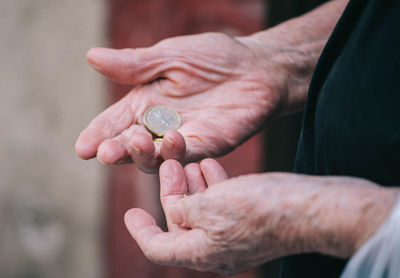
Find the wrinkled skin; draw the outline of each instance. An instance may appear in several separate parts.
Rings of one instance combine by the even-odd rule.
[[[88,159],[96,157],[105,164],[115,164],[135,162],[145,172],[156,172],[161,162],[166,159],[176,159],[184,163],[225,154],[243,142],[259,130],[267,119],[278,113],[285,97],[282,89],[283,63],[276,61],[285,58],[274,54],[274,49],[264,49],[259,45],[243,39],[239,40],[222,34],[209,33],[204,34],[167,39],[150,48],[117,50],[98,48],[91,49],[88,53],[87,58],[91,66],[112,80],[135,86],[125,97],[96,117],[80,135],[76,143],[76,151],[81,158]],[[182,118],[183,124],[178,131],[168,131],[162,144],[153,143],[151,135],[142,125],[142,114],[149,106],[158,104],[167,105],[178,111]]]
[[[290,254],[315,252],[348,258],[373,234],[389,213],[397,197],[398,190],[383,189],[370,182],[354,178],[322,177],[277,173],[260,174],[229,179],[220,165],[213,160],[207,159],[198,164],[190,164],[184,168],[175,159],[185,164],[205,157],[222,155],[230,151],[259,130],[267,120],[286,112],[302,109],[311,75],[320,54],[347,0],[335,0],[306,15],[250,37],[234,38],[220,34],[205,34],[167,39],[150,48],[117,50],[96,48],[89,51],[87,57],[90,64],[105,76],[115,81],[133,86],[132,90],[121,100],[96,117],[80,135],[76,143],[76,151],[84,160],[96,157],[105,164],[134,163],[144,171],[155,172],[163,160],[167,160],[160,167],[161,201],[167,218],[168,232],[163,232],[148,213],[140,209],[131,209],[125,216],[126,226],[147,257],[157,263],[225,274],[241,272],[268,260]],[[182,115],[183,125],[178,131],[168,131],[162,144],[154,143],[150,134],[142,127],[142,115],[146,108],[156,103],[172,107]],[[185,192],[193,195],[185,197]]]
[[[346,177],[320,177],[281,173],[272,173],[252,175],[229,179],[223,169],[215,160],[207,159],[198,164],[190,164],[183,168],[177,161],[171,160],[165,161],[160,168],[161,201],[167,218],[168,232],[163,232],[148,213],[140,209],[132,209],[125,214],[125,222],[128,229],[147,257],[154,262],[159,264],[185,267],[203,271],[210,271],[222,274],[233,274],[247,270],[254,266],[281,256],[306,252],[318,252],[347,258],[353,254],[378,228],[389,213],[397,198],[397,192],[381,188],[366,180]],[[192,194],[185,198],[185,193]]]

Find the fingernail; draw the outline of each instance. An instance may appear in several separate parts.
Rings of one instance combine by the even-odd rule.
[[[133,149],[136,154],[141,155],[143,151],[139,148],[135,146],[132,146]]]
[[[173,149],[174,145],[174,143],[170,138],[166,137],[164,138],[167,144],[166,145],[167,148],[169,149]]]
[[[100,145],[98,148],[97,155],[96,154],[97,159],[100,163],[104,165],[109,165],[101,158],[104,158],[104,154],[105,150],[104,149],[104,145]]]
[[[97,69],[97,70],[101,68],[99,61],[101,59],[102,55],[101,51],[103,50],[100,48],[92,48],[90,49],[89,49],[86,56],[88,61],[93,68]]]

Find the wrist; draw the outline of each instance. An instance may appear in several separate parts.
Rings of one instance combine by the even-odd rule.
[[[380,187],[375,184],[362,179],[348,178],[335,178],[324,178],[315,199],[310,201],[305,212],[307,216],[304,238],[306,252],[316,252],[344,258],[349,258],[376,232],[388,216],[396,202],[398,193],[394,190]]]
[[[272,90],[276,95],[278,100],[272,117],[275,117],[299,111],[303,109],[306,100],[308,88],[310,83],[313,71],[326,41],[327,40],[323,40],[299,43],[294,43],[295,39],[290,41],[283,38],[271,29],[271,35],[266,31],[262,34],[257,33],[253,35],[245,37],[238,37],[237,40],[248,47],[254,54],[256,58],[254,60],[255,66],[261,74],[257,77],[264,80],[259,80],[262,84],[264,81],[266,90]]]
[[[278,70],[279,77],[275,85],[277,92],[280,96],[280,101],[276,111],[276,115],[294,112],[303,109],[305,103],[309,85],[313,71],[321,53],[330,35],[340,16],[349,0],[333,0],[302,16],[292,19],[265,31],[262,31],[246,37],[241,37],[237,39],[244,44],[249,45],[261,54],[258,62],[266,64],[272,59],[275,64],[274,70]],[[266,67],[265,75],[274,74]]]
[[[391,188],[386,188],[378,187],[377,190],[376,198],[374,198],[374,204],[370,205],[370,209],[366,209],[363,215],[363,219],[355,232],[358,236],[355,242],[354,247],[351,254],[352,255],[374,235],[387,220],[391,214],[399,198],[400,194],[400,190]]]

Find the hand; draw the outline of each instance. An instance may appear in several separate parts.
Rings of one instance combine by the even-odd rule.
[[[222,34],[209,33],[198,35],[172,38],[162,41],[151,48],[117,50],[97,48],[89,50],[87,57],[90,64],[97,70],[114,81],[135,86],[125,97],[96,117],[80,135],[76,143],[76,151],[81,158],[88,159],[96,157],[105,164],[114,164],[135,162],[139,168],[147,172],[155,172],[163,160],[175,159],[185,163],[199,160],[204,157],[219,156],[227,153],[261,129],[267,119],[276,114],[282,100],[283,75],[284,67],[279,67],[277,49],[264,49],[258,44],[253,44],[243,39],[239,40]],[[149,106],[159,104],[166,105],[175,109],[182,116],[183,124],[178,131],[168,131],[161,145],[154,144],[150,134],[142,125],[142,114]]]
[[[394,191],[381,188],[365,180],[353,178],[333,177],[318,177],[302,175],[278,173],[252,175],[226,180],[226,175],[221,167],[215,160],[207,159],[198,164],[190,164],[183,169],[178,162],[170,160],[163,163],[160,168],[161,200],[166,215],[169,232],[163,232],[148,213],[140,209],[133,209],[127,212],[125,219],[126,226],[147,257],[158,264],[186,267],[203,271],[209,271],[225,274],[232,274],[244,271],[254,266],[275,258],[291,254],[307,252],[316,252],[343,257],[350,257],[378,228],[389,213],[397,198]],[[184,197],[187,192],[191,193],[190,197]]]

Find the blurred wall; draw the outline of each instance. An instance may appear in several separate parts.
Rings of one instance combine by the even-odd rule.
[[[85,54],[89,47],[103,43],[105,6],[102,0],[65,0],[61,1],[47,0],[0,0],[0,88],[1,92],[0,109],[0,277],[102,277],[103,269],[102,252],[102,219],[104,212],[103,180],[105,171],[95,162],[81,162],[74,153],[74,142],[79,132],[103,107],[103,80],[86,65]]]

